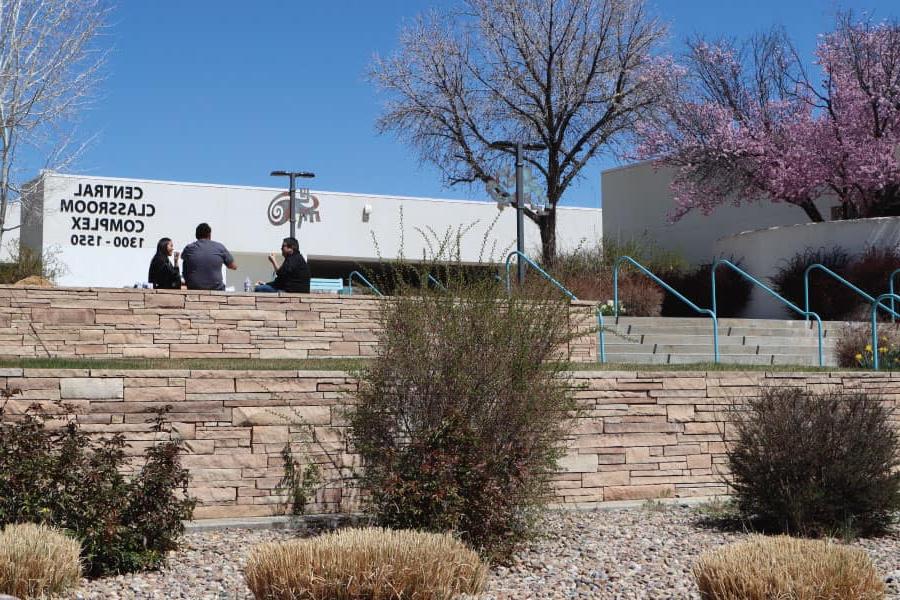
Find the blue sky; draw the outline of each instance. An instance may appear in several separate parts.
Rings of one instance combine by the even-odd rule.
[[[267,174],[274,169],[312,170],[318,174],[311,187],[322,190],[451,198],[484,198],[482,189],[445,189],[435,168],[418,164],[413,151],[391,137],[377,135],[373,127],[381,101],[364,77],[373,53],[390,53],[402,23],[430,6],[450,5],[450,1],[276,0],[241,1],[235,0],[122,0],[114,12],[108,36],[112,48],[104,82],[92,111],[83,116],[79,129],[98,136],[73,171],[96,175],[250,185],[282,185]],[[697,33],[740,37],[776,23],[784,25],[807,57],[814,47],[817,33],[827,30],[838,7],[866,10],[884,18],[900,15],[898,0],[846,1],[838,4],[830,0],[649,0],[653,10],[670,24],[670,51],[677,52],[685,35]],[[603,157],[584,169],[584,177],[564,198],[563,205],[599,206],[601,170],[617,164],[614,158]]]

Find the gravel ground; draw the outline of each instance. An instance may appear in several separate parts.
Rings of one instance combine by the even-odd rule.
[[[494,568],[486,592],[480,600],[598,598],[609,599],[633,599],[700,598],[689,572],[700,552],[742,538],[744,534],[720,532],[699,526],[696,510],[683,507],[660,508],[651,504],[647,508],[616,511],[551,513],[545,523],[545,536],[515,558],[511,566]],[[81,599],[246,599],[253,598],[243,584],[241,570],[248,548],[258,542],[288,539],[297,533],[272,530],[222,530],[187,534],[180,550],[173,554],[166,568],[158,572],[87,581],[70,597]],[[899,531],[890,536],[856,542],[870,553],[882,575],[889,579],[890,599],[900,599],[900,535]]]

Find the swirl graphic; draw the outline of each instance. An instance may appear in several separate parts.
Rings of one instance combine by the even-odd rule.
[[[290,200],[288,192],[282,192],[273,198],[268,207],[267,213],[269,222],[273,225],[280,225],[288,222],[289,218]]]

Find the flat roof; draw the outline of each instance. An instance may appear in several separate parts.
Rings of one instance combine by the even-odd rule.
[[[234,189],[277,192],[284,191],[286,187],[254,186],[193,182],[189,182],[136,178],[129,178],[61,173],[49,170],[40,172],[42,177],[53,177],[77,179],[87,179],[111,181],[126,183],[150,183],[166,185],[226,189]],[[327,194],[357,198],[387,199],[481,205],[494,203],[490,199],[479,200],[470,200],[448,199],[395,195],[373,194],[350,192],[336,192],[325,190],[317,190],[310,188],[311,193]],[[588,211],[602,211],[602,208],[557,205],[557,210]]]

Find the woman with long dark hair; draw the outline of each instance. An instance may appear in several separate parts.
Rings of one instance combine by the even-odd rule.
[[[181,276],[178,264],[180,256],[178,252],[174,250],[174,245],[170,238],[165,237],[160,239],[157,245],[156,253],[150,263],[148,279],[155,289],[181,289]],[[174,261],[169,260],[169,256],[173,256]]]

